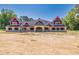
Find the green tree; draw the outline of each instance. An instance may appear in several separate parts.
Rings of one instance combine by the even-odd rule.
[[[79,30],[79,4],[75,5],[75,6],[68,14],[64,19],[64,23],[68,29],[73,30]]]
[[[0,19],[0,28],[5,28],[5,26],[9,25],[9,21],[12,19],[10,18],[17,17],[13,10],[5,9],[4,8],[1,10]]]
[[[75,9],[72,9],[64,19],[64,23],[68,29],[73,30],[78,30],[79,29],[77,25],[79,24],[78,20],[79,22],[79,19],[75,19],[77,12],[78,11],[74,8]]]

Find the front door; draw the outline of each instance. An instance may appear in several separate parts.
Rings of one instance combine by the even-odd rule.
[[[37,27],[36,30],[36,32],[42,32],[42,27]]]

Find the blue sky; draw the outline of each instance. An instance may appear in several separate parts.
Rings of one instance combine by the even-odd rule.
[[[0,10],[3,8],[14,10],[18,16],[18,17],[21,16],[26,16],[31,17],[35,19],[40,18],[48,20],[50,20],[50,21],[57,16],[60,16],[61,18],[67,15],[68,12],[73,8],[74,8],[75,5],[71,4],[0,4]]]

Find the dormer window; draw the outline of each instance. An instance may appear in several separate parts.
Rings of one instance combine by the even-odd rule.
[[[55,24],[60,24],[60,21],[55,21]]]
[[[12,25],[17,25],[17,22],[12,22]]]

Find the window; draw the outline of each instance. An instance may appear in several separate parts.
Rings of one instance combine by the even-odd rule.
[[[8,30],[12,30],[12,28],[8,28]]]
[[[55,24],[60,24],[60,22],[58,21],[56,21]]]
[[[13,25],[16,25],[18,23],[16,22],[12,22]]]
[[[64,28],[61,28],[61,30],[64,30]]]
[[[12,25],[19,25],[19,23],[17,22],[12,22]]]
[[[55,19],[54,24],[61,24],[61,21],[60,20],[56,20]]]
[[[52,28],[52,30],[55,30],[55,28]]]
[[[34,30],[34,28],[30,28],[30,30]]]
[[[15,30],[18,30],[18,28],[15,28]]]

